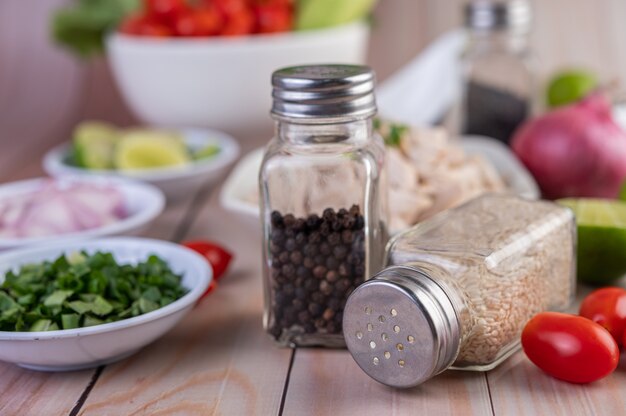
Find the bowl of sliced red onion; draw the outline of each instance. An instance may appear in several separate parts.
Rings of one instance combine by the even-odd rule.
[[[0,185],[0,250],[46,243],[118,235],[134,235],[140,233],[164,210],[165,198],[162,192],[154,186],[136,181],[121,178],[101,177],[73,177],[69,176],[55,179],[41,178],[21,181]]]

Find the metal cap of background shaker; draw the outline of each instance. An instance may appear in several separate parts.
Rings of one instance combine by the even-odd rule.
[[[459,350],[460,334],[459,322],[452,302],[444,290],[424,273],[415,268],[403,266],[392,266],[385,269],[355,289],[348,299],[344,310],[343,323],[344,336],[348,349],[357,363],[369,376],[382,383],[394,387],[411,387],[419,384],[448,368],[455,360]]]
[[[366,66],[352,65],[311,65],[284,68],[275,71],[272,76],[273,95],[273,103],[271,114],[277,118],[285,117],[305,120],[310,119],[322,119],[321,121],[338,121],[372,117],[376,112],[376,105],[374,92],[375,80],[374,70]]]
[[[510,29],[522,32],[529,31],[531,22],[531,6],[527,0],[473,0],[466,4],[464,9],[465,25],[467,28],[486,31],[493,30]]]

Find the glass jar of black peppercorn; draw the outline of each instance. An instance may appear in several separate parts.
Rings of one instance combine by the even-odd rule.
[[[347,297],[364,279],[380,269],[386,240],[386,187],[384,183],[384,146],[380,137],[372,129],[372,118],[376,112],[373,71],[369,67],[348,65],[318,65],[286,68],[277,71],[272,75],[273,97],[272,117],[276,120],[276,135],[268,145],[260,172],[261,215],[264,231],[264,276],[265,298],[264,327],[279,345],[343,347],[342,322],[343,310]]]

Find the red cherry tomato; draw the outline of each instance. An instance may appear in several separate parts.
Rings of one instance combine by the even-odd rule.
[[[536,315],[528,322],[523,331],[521,339],[523,349],[530,360],[546,373],[556,378],[573,383],[589,383],[605,377],[614,371],[619,361],[619,348],[609,332],[599,325],[585,317],[553,312],[545,312]]]
[[[281,5],[269,4],[264,4],[254,8],[257,21],[257,32],[262,33],[271,33],[288,31],[292,29],[293,19],[293,14],[290,7],[286,7]]]
[[[139,36],[167,37],[173,34],[169,27],[147,16],[141,15],[134,15],[126,18],[122,23],[120,27],[120,32],[125,34]]]
[[[191,37],[192,36],[209,36],[218,34],[221,30],[223,26],[223,16],[213,8],[204,7],[198,9],[186,11],[180,14],[175,18],[174,23],[175,32],[177,36]]]
[[[626,328],[626,290],[618,287],[605,287],[591,292],[583,301],[580,308],[579,314],[599,324],[608,330],[619,345],[623,345],[623,339]]]
[[[255,27],[255,23],[254,14],[250,10],[246,9],[238,13],[227,17],[226,22],[220,34],[226,36],[235,36],[244,35],[248,34],[253,33]]]
[[[214,6],[223,14],[229,17],[237,14],[245,10],[249,10],[250,4],[245,0],[205,0],[204,4]]]
[[[194,15],[196,22],[198,32],[200,36],[209,36],[218,34],[221,31],[224,24],[224,19],[221,13],[214,7],[210,7],[200,7],[194,11]]]
[[[146,9],[149,15],[164,22],[171,23],[175,20],[178,15],[189,9],[185,0],[144,0]]]
[[[227,269],[233,257],[231,253],[217,244],[209,241],[198,240],[196,241],[191,241],[183,242],[182,245],[197,252],[206,258],[212,266],[214,279],[219,280]]]

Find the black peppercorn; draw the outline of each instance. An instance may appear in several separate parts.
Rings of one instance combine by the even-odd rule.
[[[313,317],[317,317],[321,314],[323,310],[321,305],[317,303],[310,303],[308,306],[308,311],[311,315]]]
[[[326,260],[326,267],[330,270],[334,270],[338,268],[339,263],[337,259],[333,257],[328,257]]]
[[[295,251],[291,253],[289,257],[290,261],[295,265],[300,265],[302,262],[303,258],[302,253],[298,251]]]
[[[315,214],[310,214],[306,221],[307,226],[309,229],[313,229],[318,227],[321,221],[321,220],[319,216]]]
[[[298,232],[295,237],[295,242],[297,246],[301,247],[305,245],[307,241],[307,235],[303,232]]]
[[[297,269],[296,274],[299,278],[303,278],[305,281],[312,276],[311,272],[305,265],[303,266],[299,266]]]
[[[315,265],[315,264],[314,260],[309,257],[305,257],[303,261],[303,266],[306,268],[310,269],[314,267]]]
[[[341,260],[341,259],[345,258],[348,252],[348,250],[345,246],[341,245],[340,245],[333,247],[333,254],[336,258]]]
[[[327,281],[325,280],[321,280],[319,288],[321,293],[322,293],[325,295],[329,295],[331,294],[333,290],[333,286]]]
[[[288,238],[285,243],[285,249],[288,251],[292,251],[296,249],[296,243],[294,238]]]
[[[325,276],[327,271],[326,267],[325,267],[321,265],[317,265],[313,270],[313,274],[315,278],[319,279],[323,279]]]
[[[326,273],[326,279],[327,281],[332,283],[337,281],[339,278],[339,273],[333,270],[331,270]]]
[[[283,225],[283,216],[277,211],[273,211],[271,214],[271,223],[273,227],[282,227]]]
[[[341,242],[341,237],[339,233],[335,232],[334,232],[330,234],[329,234],[327,238],[328,243],[333,246],[335,246]]]

